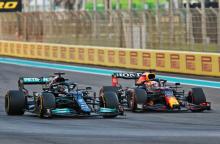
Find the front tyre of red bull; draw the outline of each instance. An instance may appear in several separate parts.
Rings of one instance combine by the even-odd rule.
[[[192,88],[192,89],[189,93],[187,99],[187,101],[191,104],[190,109],[193,112],[203,112],[205,110],[211,110],[211,103],[210,103],[206,101],[206,97],[204,92],[202,88],[196,87],[198,88]]]
[[[128,97],[131,97],[127,100],[129,100],[128,104],[129,102],[129,107],[130,107],[132,112],[136,112],[138,110],[143,110],[145,103],[146,105],[147,99],[147,94],[145,90],[144,89],[136,88],[134,90],[130,91],[130,96]]]

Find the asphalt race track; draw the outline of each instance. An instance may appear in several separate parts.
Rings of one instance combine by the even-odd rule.
[[[58,71],[49,70],[45,69],[24,67],[14,65],[0,64],[0,140],[0,144],[78,144],[100,144],[98,143],[106,144],[131,144],[140,143],[147,144],[145,143],[156,144],[160,143],[165,144],[187,144],[191,143],[196,144],[220,144],[220,89],[204,88],[208,101],[211,101],[213,110],[208,112],[198,113],[135,113],[127,112],[126,116],[113,119],[103,119],[99,117],[93,118],[67,118],[41,119],[31,114],[26,113],[24,116],[7,116],[4,111],[4,95],[8,89],[17,89],[17,81],[19,76],[31,76],[38,77],[51,75],[52,73]],[[111,79],[107,76],[103,76],[87,74],[82,74],[74,72],[66,72],[68,78],[84,86],[92,86],[97,91],[103,85],[107,85],[111,84]],[[183,89],[187,90],[191,87],[185,85]],[[123,81],[124,85],[127,82]]]

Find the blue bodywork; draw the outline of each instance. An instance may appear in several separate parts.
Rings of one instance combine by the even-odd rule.
[[[73,94],[72,95],[76,101],[78,105],[82,111],[82,112],[86,113],[90,113],[91,111],[91,110],[83,98],[83,93],[79,91],[74,92],[69,94]]]
[[[62,100],[71,101],[75,100],[75,102],[79,108],[78,110],[77,110],[73,108],[59,108],[51,109],[51,113],[52,115],[63,116],[103,116],[108,115],[106,116],[117,115],[123,115],[117,110],[119,109],[113,108],[115,109],[100,107],[100,108],[95,110],[95,111],[89,107],[89,106],[86,102],[83,97],[83,93],[80,91],[73,91],[68,94],[68,97],[63,97]],[[28,101],[27,110],[32,113],[35,113],[35,108],[36,108],[35,104],[35,100],[33,98],[29,98]],[[56,101],[58,101],[61,99],[57,98]]]
[[[53,110],[52,109],[52,114],[55,115],[79,115],[87,114],[87,116],[91,114],[93,112],[86,102],[83,97],[83,93],[80,91],[75,91],[68,94],[72,96],[73,96],[73,97],[80,108],[81,112],[82,113],[78,114],[80,113],[78,112],[72,108],[57,108]],[[118,110],[117,109],[103,108],[104,107],[100,108],[94,113],[90,116],[95,116],[102,115],[100,116],[107,115],[115,115],[119,114]]]

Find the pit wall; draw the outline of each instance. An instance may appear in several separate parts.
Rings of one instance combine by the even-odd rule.
[[[181,51],[172,51],[152,50],[130,49],[123,49],[115,48],[83,46],[71,45],[48,44],[42,43],[16,42],[14,41],[0,41],[0,56],[8,56],[21,58],[36,59],[54,61],[58,61],[70,63],[75,63],[84,64],[105,66],[110,67],[116,67],[134,69],[143,70],[150,69],[154,69],[158,71],[180,73],[198,75],[216,76],[220,76],[220,53],[202,53]]]

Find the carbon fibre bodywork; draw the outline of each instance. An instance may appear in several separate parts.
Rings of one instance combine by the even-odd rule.
[[[65,73],[56,73],[55,76],[50,77],[30,78],[20,78],[18,82],[18,86],[19,90],[12,91],[8,91],[5,98],[5,107],[7,115],[22,115],[25,111],[30,112],[36,114],[40,117],[67,116],[101,116],[111,118],[115,117],[119,115],[123,115],[123,109],[119,109],[119,104],[117,101],[117,97],[112,97],[108,99],[116,101],[110,101],[111,107],[104,105],[100,104],[106,102],[100,102],[100,99],[96,97],[96,93],[92,89],[91,87],[79,88],[77,84],[73,82],[70,82],[66,79],[61,76]],[[33,94],[30,94],[29,90],[25,89],[25,85],[42,85],[42,92],[33,92]],[[15,111],[16,107],[20,112]]]
[[[112,76],[112,86],[103,86],[99,93],[104,93],[110,91],[115,92],[118,97],[120,102],[124,107],[126,109],[134,111],[146,111],[169,112],[174,112],[185,111],[200,112],[211,109],[211,103],[206,101],[206,97],[202,89],[203,88],[193,88],[187,93],[181,89],[180,83],[175,83],[175,85],[168,85],[166,80],[162,79],[158,79],[154,73],[150,72],[145,72],[143,73],[114,73]],[[135,87],[122,87],[119,83],[119,78],[130,80],[135,80]]]

